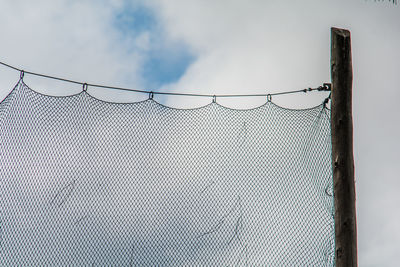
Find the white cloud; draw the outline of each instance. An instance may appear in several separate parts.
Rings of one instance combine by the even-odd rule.
[[[125,40],[113,26],[113,17],[118,5],[104,2],[78,1],[37,1],[33,2],[23,1],[1,1],[0,20],[1,24],[0,33],[3,37],[0,46],[2,53],[2,61],[31,71],[73,79],[80,81],[121,85],[128,85],[139,88],[142,82],[137,74],[139,65],[141,61],[141,56],[130,49],[132,42]],[[25,77],[29,84],[38,88],[54,87],[56,83],[51,84],[48,80]],[[2,86],[10,88],[11,81],[5,81],[7,76],[2,78]],[[51,94],[61,93],[61,88],[57,90],[47,90]],[[71,84],[62,84],[57,87],[65,87]],[[18,73],[12,78],[17,79]]]
[[[248,3],[240,1],[172,1],[153,1],[169,33],[176,38],[181,38],[193,47],[198,54],[198,60],[190,66],[185,76],[176,84],[167,86],[168,89],[201,91],[207,93],[266,93],[287,90],[295,90],[311,86],[315,87],[329,80],[329,26],[308,22],[303,26],[299,21],[302,15],[306,16],[306,9],[302,4],[259,1]],[[290,10],[291,6],[299,10],[299,15],[294,15]],[[322,101],[320,96],[319,100],[314,99],[314,103],[318,104]],[[266,99],[258,99],[259,104]]]

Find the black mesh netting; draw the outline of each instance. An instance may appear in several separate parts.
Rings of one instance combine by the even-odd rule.
[[[323,105],[304,110],[284,109],[270,102],[250,110],[233,110],[214,103],[195,109],[183,110],[166,107],[152,100],[129,104],[107,103],[94,98],[86,92],[66,97],[50,97],[33,91],[21,81],[0,105],[0,222],[1,230],[0,265],[31,266],[277,266],[334,266],[334,229],[331,160],[330,113]]]

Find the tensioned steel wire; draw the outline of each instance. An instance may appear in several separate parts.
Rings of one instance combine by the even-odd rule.
[[[161,95],[184,96],[207,97],[212,97],[214,103],[217,97],[220,98],[245,97],[253,97],[266,96],[269,102],[272,96],[281,95],[312,92],[313,91],[331,91],[331,83],[323,83],[323,85],[313,88],[310,87],[308,88],[298,90],[286,91],[271,93],[245,94],[197,94],[193,93],[173,92],[169,92],[146,90],[142,90],[130,88],[120,87],[101,84],[94,84],[63,78],[53,76],[30,71],[25,71],[21,69],[3,62],[0,62],[0,66],[1,65],[20,72],[20,77],[22,80],[25,74],[28,74],[48,79],[56,80],[69,83],[78,84],[82,85],[83,91],[87,91],[88,87],[95,88],[101,88],[105,89],[125,91],[132,92],[149,94],[150,98],[153,98],[154,95]]]
[[[131,104],[108,103],[95,98],[85,91],[68,97],[53,97],[38,93],[28,87],[21,79],[13,90],[0,104],[0,223],[1,229],[0,266],[334,266],[334,232],[331,157],[330,112],[324,104],[308,109],[298,110],[281,108],[270,101],[257,108],[246,110],[237,110],[224,107],[215,102],[200,108],[183,110],[166,107],[151,99]]]

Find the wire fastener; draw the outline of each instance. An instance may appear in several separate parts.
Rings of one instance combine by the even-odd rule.
[[[88,84],[87,83],[83,83],[82,86],[82,90],[86,92],[88,88]]]

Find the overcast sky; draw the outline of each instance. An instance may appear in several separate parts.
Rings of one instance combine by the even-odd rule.
[[[330,26],[350,29],[352,36],[353,62],[354,73],[353,96],[354,137],[357,198],[359,266],[397,266],[400,248],[399,179],[400,123],[398,105],[400,93],[397,85],[400,67],[400,7],[391,3],[360,0],[308,0],[304,1],[242,0],[196,0],[190,1],[178,0],[124,1],[120,0],[100,1],[65,0],[13,1],[0,0],[0,61],[31,71],[92,83],[122,86],[139,89],[216,94],[225,93],[266,93],[314,87],[330,81]],[[80,86],[53,82],[28,76],[23,80],[35,90],[53,95],[66,95],[79,92]],[[303,95],[274,97],[273,101],[285,107],[306,107],[319,105],[326,96],[325,92]],[[19,73],[0,66],[0,100],[7,95],[19,78]],[[147,95],[127,95],[119,92],[88,88],[92,94],[111,101],[132,101],[147,98]],[[207,104],[211,99],[192,99],[155,96],[161,103],[176,107],[192,107]],[[217,100],[223,105],[236,108],[249,108],[261,105],[267,99]]]

